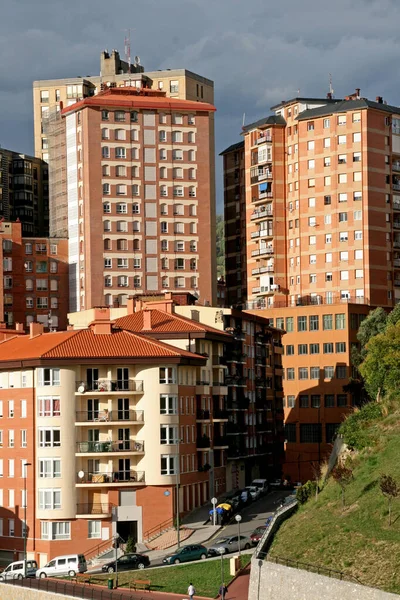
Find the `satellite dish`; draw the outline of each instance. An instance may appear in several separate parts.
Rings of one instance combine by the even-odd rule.
[[[83,472],[82,470],[78,472],[78,475],[79,479],[83,479],[85,474],[84,471]]]
[[[78,388],[78,392],[82,394],[83,393],[84,393],[86,389],[85,384],[82,383]]]
[[[139,56],[135,56],[134,58],[135,64],[140,65],[140,58]]]

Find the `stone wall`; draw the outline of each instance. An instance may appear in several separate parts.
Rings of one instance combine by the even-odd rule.
[[[253,558],[251,564],[251,572],[249,592],[249,600],[265,600],[271,598],[283,600],[399,600],[399,596],[376,589],[345,581],[320,575],[303,570],[287,567],[274,563]]]
[[[0,596],[1,600],[59,600],[62,598],[74,598],[71,596],[63,595],[45,591],[26,588],[22,587],[23,586],[12,585],[4,583],[0,583]]]

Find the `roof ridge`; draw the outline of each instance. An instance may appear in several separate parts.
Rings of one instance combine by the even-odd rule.
[[[72,338],[81,332],[85,330],[81,329],[78,329],[80,330],[68,330],[60,332],[55,332],[58,333],[63,333],[70,334],[72,335],[65,336],[65,338],[59,342],[52,346],[52,348],[45,350],[47,351],[39,356],[45,357],[48,353],[52,352],[57,348],[61,347],[63,345]],[[29,339],[34,339],[38,336],[35,336],[35,338],[31,338]]]

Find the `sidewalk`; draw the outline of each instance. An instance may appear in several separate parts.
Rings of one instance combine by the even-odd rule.
[[[228,592],[224,600],[247,600],[248,596],[249,588],[250,576],[251,562],[233,581],[228,587]]]

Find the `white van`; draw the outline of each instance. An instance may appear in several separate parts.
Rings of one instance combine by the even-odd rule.
[[[266,479],[256,479],[252,481],[251,486],[257,487],[260,492],[261,495],[267,494],[269,487],[268,483]]]
[[[87,571],[87,563],[84,555],[80,554],[71,554],[67,555],[56,557],[48,562],[44,567],[40,567],[36,572],[36,578],[44,578],[52,576],[63,576],[65,575],[74,576],[78,573],[83,573]]]
[[[8,565],[0,575],[0,581],[4,581],[12,579],[21,579],[25,576],[24,567],[24,560],[20,561],[16,561]],[[26,565],[26,577],[35,577],[38,566],[36,560],[27,560]]]

